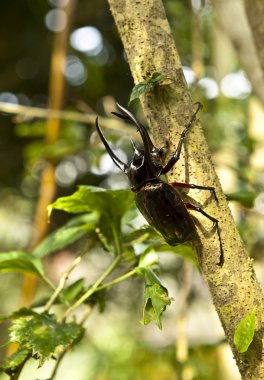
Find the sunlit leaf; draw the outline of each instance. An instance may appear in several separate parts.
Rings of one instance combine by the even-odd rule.
[[[45,275],[44,274],[44,270],[41,262],[39,259],[28,253],[23,251],[11,251],[9,252],[4,252],[0,253],[0,272],[31,272],[41,276]]]
[[[239,323],[235,330],[234,339],[234,343],[238,351],[238,352],[243,353],[247,351],[254,337],[255,331],[255,323],[256,311],[256,307],[255,307],[252,312],[245,316]]]
[[[41,366],[44,361],[80,339],[83,333],[83,328],[73,323],[58,323],[53,315],[44,313],[40,314],[35,314],[31,319],[25,318],[15,319],[10,327],[10,342],[17,343],[22,347],[30,351],[32,356],[38,357]]]
[[[54,232],[50,234],[37,246],[33,252],[33,255],[37,257],[42,258],[69,245],[73,243],[79,239],[86,234],[90,230],[95,230],[98,221],[98,217],[96,213],[91,213],[78,218],[78,220],[81,223],[78,225],[76,220],[75,223],[71,221],[61,228]]]
[[[113,241],[115,245],[120,238],[121,232],[121,222],[123,217],[126,213],[134,204],[134,194],[129,190],[107,190],[100,188],[89,186],[80,186],[76,192],[70,196],[57,199],[54,203],[49,206],[49,214],[54,209],[59,209],[71,213],[97,212],[100,216],[98,227],[96,228],[96,232],[107,250],[111,250],[113,246]]]
[[[139,268],[147,268],[155,264],[159,261],[159,258],[155,250],[150,248],[140,256],[139,264]]]
[[[54,209],[63,210],[70,213],[80,213],[96,211],[109,217],[121,220],[122,216],[133,206],[133,193],[129,190],[106,190],[101,188],[90,186],[80,186],[75,193],[67,197],[58,198],[54,203],[49,206],[49,213]]]
[[[159,252],[170,252],[175,253],[185,258],[190,260],[195,264],[197,265],[198,264],[196,256],[191,246],[187,244],[180,244],[176,246],[171,246],[167,244],[163,244],[157,247],[156,246],[156,251]]]

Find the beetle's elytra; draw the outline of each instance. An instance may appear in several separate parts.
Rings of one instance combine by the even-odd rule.
[[[131,190],[135,192],[135,201],[138,208],[150,225],[160,232],[169,245],[175,245],[189,241],[193,239],[195,235],[195,229],[193,217],[188,211],[188,209],[194,210],[201,213],[214,223],[218,237],[220,248],[220,253],[217,265],[222,266],[224,262],[224,257],[220,232],[217,219],[206,213],[203,209],[192,204],[184,201],[181,194],[177,188],[192,188],[211,191],[216,201],[217,199],[214,188],[210,186],[202,186],[179,182],[175,182],[168,184],[160,179],[161,174],[167,174],[180,158],[183,143],[188,131],[196,118],[196,116],[202,105],[198,103],[197,108],[190,120],[183,130],[176,150],[165,166],[162,163],[162,149],[155,147],[150,138],[146,127],[129,111],[117,103],[117,106],[121,113],[112,112],[113,114],[121,118],[131,121],[137,128],[141,136],[143,143],[143,149],[138,148],[133,141],[131,141],[134,153],[131,163],[129,165],[121,161],[115,154],[110,147],[101,130],[98,123],[98,116],[96,119],[96,127],[99,135],[106,149],[113,161],[128,177],[131,186]]]

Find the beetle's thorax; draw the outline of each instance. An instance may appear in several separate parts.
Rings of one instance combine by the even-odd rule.
[[[137,150],[134,154],[132,161],[126,173],[130,182],[131,187],[132,191],[136,192],[139,191],[142,186],[149,182],[153,183],[154,182],[160,182],[159,177],[161,173],[162,167],[160,158],[155,157],[155,159],[151,156],[152,159],[150,160],[146,157],[145,152]]]

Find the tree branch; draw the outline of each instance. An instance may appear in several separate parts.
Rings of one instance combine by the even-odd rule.
[[[203,206],[206,212],[219,220],[224,251],[225,261],[223,267],[216,266],[219,260],[219,241],[210,221],[199,215],[195,215],[199,222],[197,229],[197,238],[194,242],[202,271],[211,293],[213,301],[234,354],[243,379],[259,379],[264,376],[264,367],[262,355],[263,343],[263,295],[253,269],[253,264],[246,252],[232,217],[211,160],[208,147],[199,124],[195,123],[188,136],[180,162],[176,166],[169,177],[170,181],[184,181],[201,185],[214,186],[219,200],[218,204],[212,199],[206,191],[191,190],[189,194]],[[158,90],[141,97],[144,112],[153,130],[154,139],[159,146],[163,146],[167,140],[171,143],[169,155],[174,151],[183,127],[189,121],[194,109],[183,74],[180,58],[176,49],[170,29],[161,0],[109,0],[110,7],[123,42],[132,74],[136,84],[143,80],[150,74],[154,72],[159,72],[174,80],[169,86],[160,86]],[[234,332],[241,318],[253,310],[254,306],[258,306],[255,337],[247,352],[239,355],[234,346],[233,340]]]
[[[244,0],[245,9],[247,14],[248,20],[251,27],[253,38],[255,42],[257,52],[262,69],[262,70],[264,74],[264,30],[263,26],[264,8],[264,4],[263,0],[258,0],[252,1],[248,0]]]

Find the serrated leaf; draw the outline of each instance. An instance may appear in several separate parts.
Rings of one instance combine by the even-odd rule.
[[[32,255],[26,252],[22,251],[11,251],[9,252],[4,252],[0,253],[0,272],[25,272],[23,273],[29,272],[34,273],[42,277],[44,274],[44,269],[40,260]]]
[[[30,351],[32,356],[36,356],[39,360],[41,365],[53,355],[59,352],[80,339],[84,331],[82,327],[73,323],[58,323],[53,315],[43,313],[34,315],[31,319],[25,318],[21,318],[14,320],[12,325],[10,327],[10,342],[16,343]]]
[[[155,321],[158,327],[162,330],[161,316],[165,310],[167,306],[171,304],[172,298],[169,297],[167,289],[162,285],[159,279],[154,272],[150,269],[145,267],[146,268],[139,268],[139,274],[143,275],[145,282],[145,302],[143,310],[143,317],[141,321],[144,325],[148,324],[152,321]]]
[[[252,342],[254,337],[255,331],[255,323],[256,311],[256,307],[254,307],[253,311],[244,317],[239,323],[235,330],[234,339],[234,343],[238,351],[238,352],[243,353],[247,351],[249,346]]]
[[[54,232],[48,235],[35,249],[32,254],[36,257],[42,258],[52,253],[62,249],[69,245],[73,243],[85,235],[90,230],[94,230],[98,221],[98,217],[96,213],[91,213],[84,216],[87,218],[82,217],[80,220],[83,224],[75,226],[72,226],[73,223],[71,222]]]

